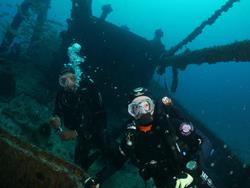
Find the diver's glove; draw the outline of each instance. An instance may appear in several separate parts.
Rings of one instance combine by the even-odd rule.
[[[193,177],[189,174],[187,173],[185,173],[177,177],[176,184],[175,183],[175,188],[185,188],[189,186],[193,181]]]
[[[84,181],[84,188],[99,188],[100,186],[100,185],[95,179],[95,178],[90,177],[88,178]]]

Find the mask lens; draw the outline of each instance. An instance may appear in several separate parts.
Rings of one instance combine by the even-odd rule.
[[[128,111],[131,116],[135,117],[137,115],[138,111],[138,107],[136,103],[132,103],[128,105]]]
[[[62,76],[59,78],[59,82],[60,86],[65,87],[66,81],[67,80],[66,77]]]
[[[59,82],[60,86],[65,87],[66,87],[66,84],[71,82],[75,82],[76,80],[76,79],[75,75],[71,74],[66,74],[59,77]]]
[[[146,114],[149,113],[152,115],[154,110],[154,104],[152,100],[150,99],[145,100],[144,98],[144,100],[136,102],[132,102],[128,107],[128,111],[130,115],[136,118],[140,118],[141,116]]]

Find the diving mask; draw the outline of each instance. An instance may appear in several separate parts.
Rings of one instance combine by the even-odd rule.
[[[128,113],[136,119],[138,119],[147,114],[153,115],[155,105],[152,99],[146,96],[140,96],[136,98],[128,105]]]
[[[59,82],[60,86],[64,87],[65,89],[65,87],[69,88],[73,88],[74,87],[76,82],[76,78],[75,74],[69,73],[67,73],[59,77]]]

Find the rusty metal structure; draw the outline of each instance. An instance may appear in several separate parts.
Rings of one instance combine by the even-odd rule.
[[[18,8],[17,12],[12,21],[9,28],[8,28],[2,41],[0,45],[0,54],[8,52],[15,38],[20,27],[24,21],[30,19],[31,15],[29,11],[32,9],[37,13],[36,21],[32,35],[30,41],[29,49],[37,47],[37,40],[38,42],[41,36],[41,32],[43,32],[43,28],[44,24],[47,19],[47,16],[48,10],[50,6],[51,0],[40,0],[36,1],[32,0],[23,0],[23,1]]]
[[[83,170],[76,166],[72,164],[54,156],[46,152],[31,144],[26,143],[4,131],[0,128],[0,184],[2,188],[9,188],[13,187],[20,188],[26,187],[27,188],[42,188],[46,187],[51,188],[83,188],[81,181],[88,176]]]

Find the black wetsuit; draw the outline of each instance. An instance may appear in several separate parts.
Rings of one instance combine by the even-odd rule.
[[[131,120],[127,127],[123,138],[117,149],[117,153],[113,160],[116,166],[116,170],[120,168],[128,158],[137,167],[139,168],[139,173],[144,180],[147,180],[152,177],[157,188],[175,187],[176,178],[180,176],[185,176],[185,172],[191,174],[194,179],[193,184],[200,185],[197,187],[210,187],[208,186],[199,186],[202,184],[200,176],[202,172],[199,163],[199,151],[202,141],[200,136],[196,134],[194,128],[191,123],[178,112],[177,109],[172,106],[166,106],[160,100],[156,105],[153,121],[150,125],[144,126],[144,130],[135,120]],[[108,176],[104,171],[97,174],[97,181],[103,182]],[[196,161],[197,167],[193,170],[187,169],[186,164],[190,161]],[[183,126],[186,122],[187,126]]]
[[[94,82],[90,79],[85,77],[81,79],[80,85],[76,91],[66,91],[62,89],[59,91],[56,98],[54,114],[60,117],[63,122],[64,126],[71,130],[76,130],[78,134],[77,139],[77,143],[75,151],[75,163],[86,169],[90,166],[97,156],[97,152],[90,156],[89,156],[91,149],[96,148],[104,150],[103,131],[105,130],[107,122],[106,118],[106,114],[103,107],[101,95],[95,86]]]

